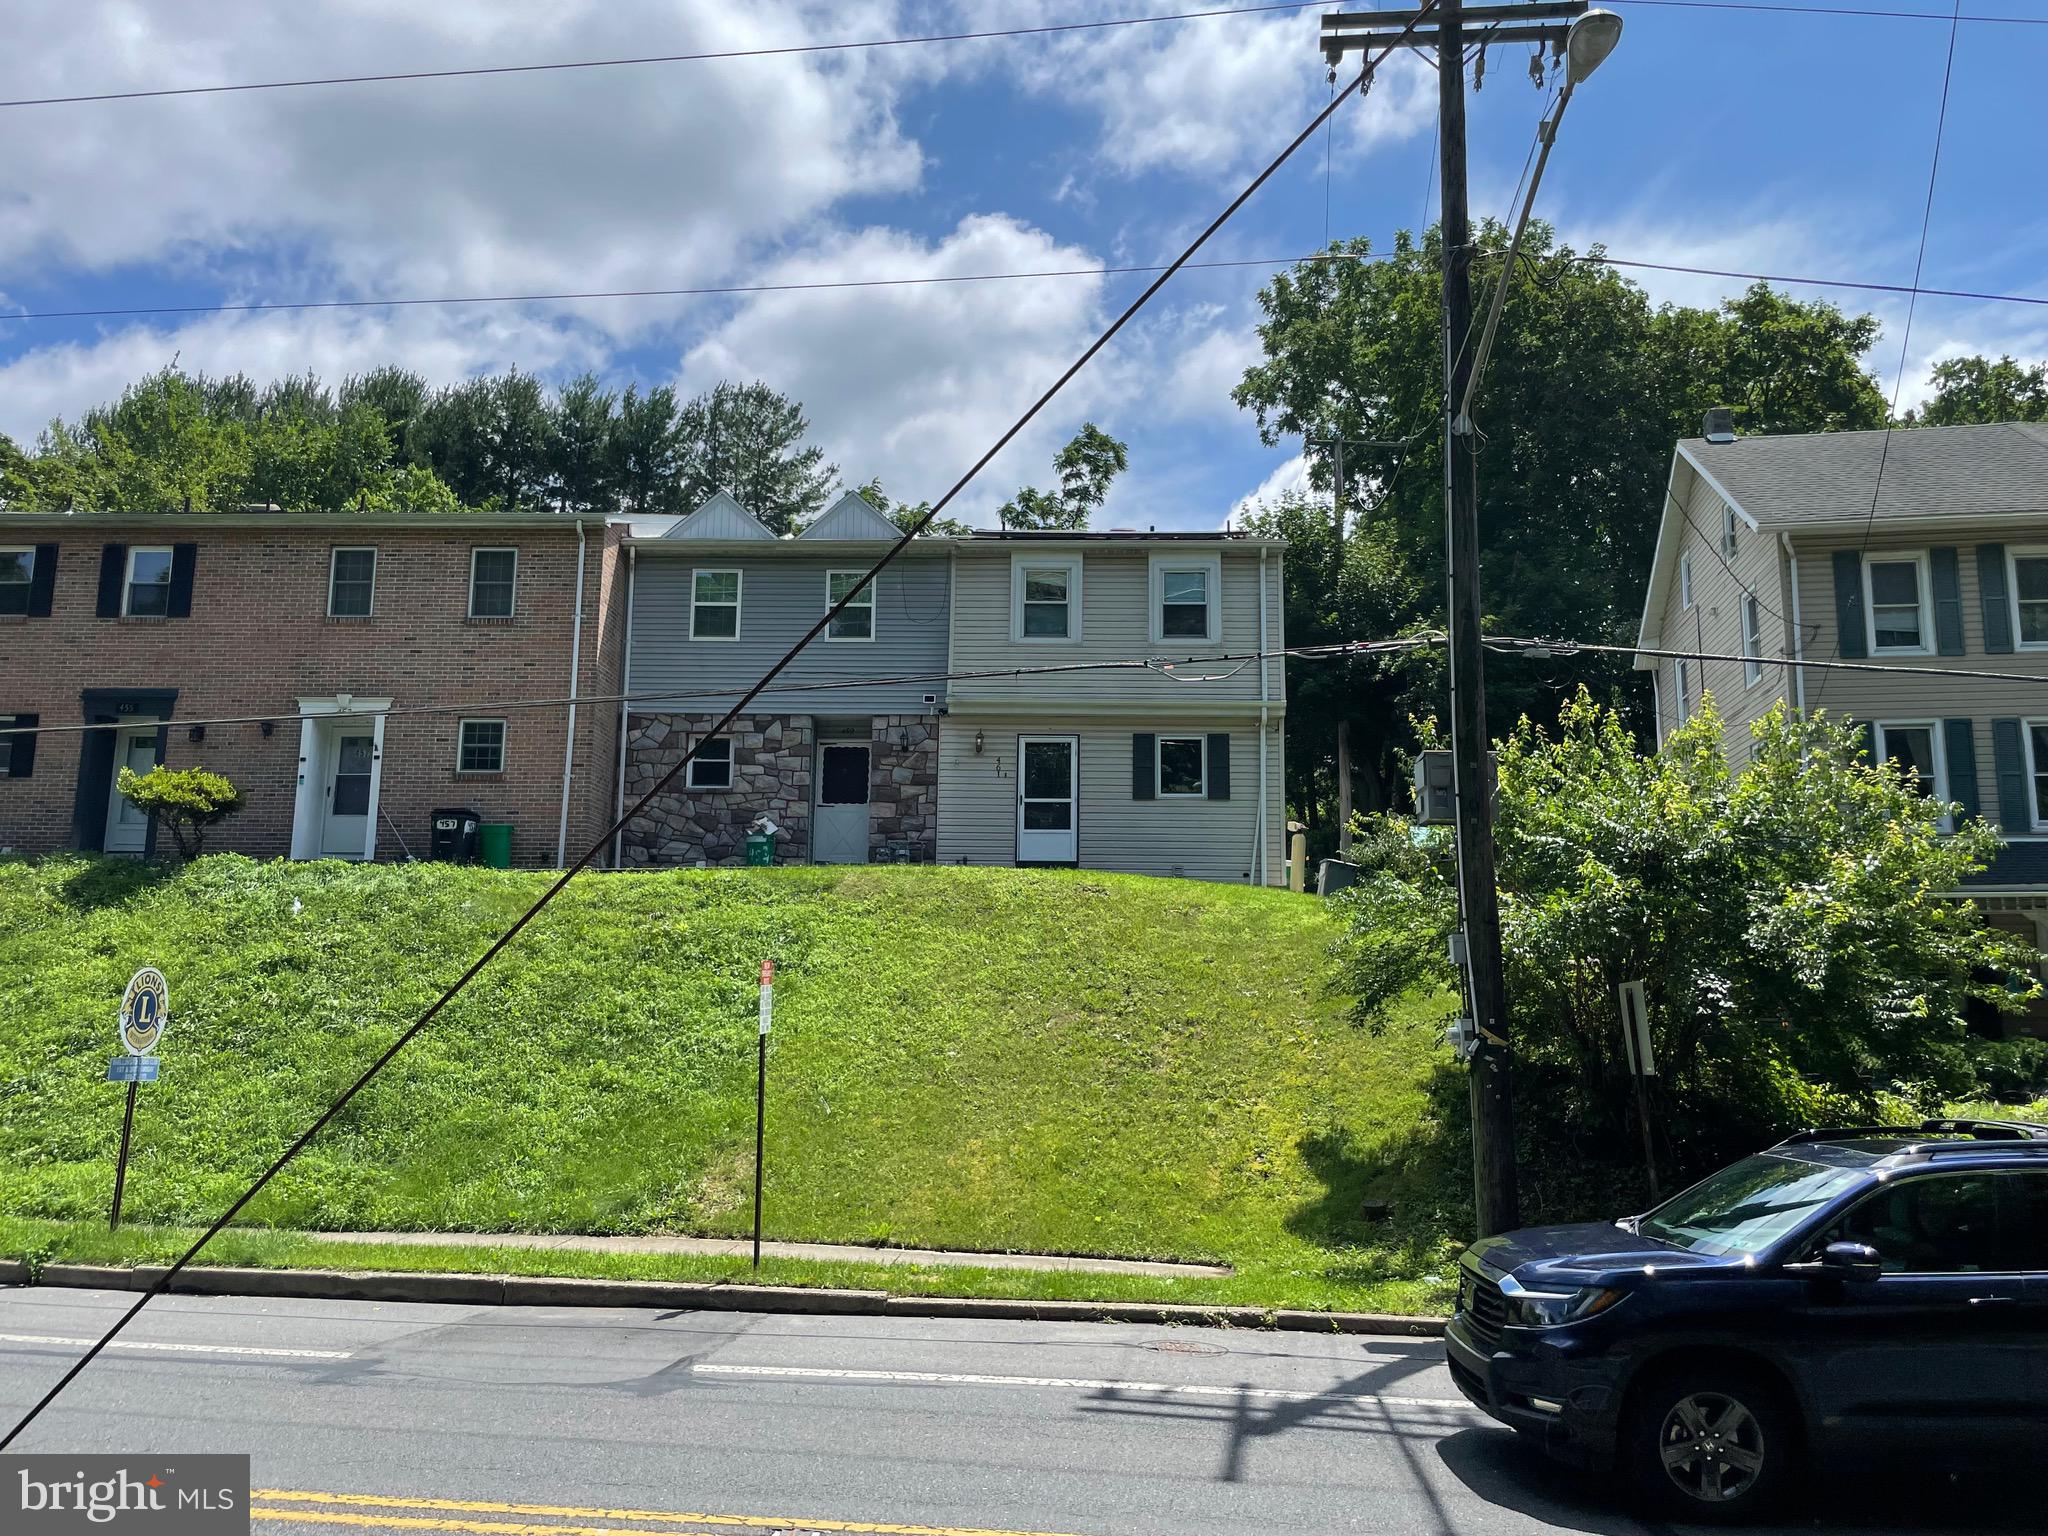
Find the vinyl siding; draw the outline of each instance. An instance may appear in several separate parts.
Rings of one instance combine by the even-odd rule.
[[[1197,714],[1167,722],[1149,714],[1129,721],[1095,720],[1063,727],[1036,715],[1025,717],[997,712],[963,714],[956,710],[941,731],[937,854],[940,862],[1007,866],[1015,863],[1017,808],[1016,767],[1019,735],[1070,735],[1078,738],[1078,862],[1082,868],[1238,882],[1250,880],[1258,804],[1258,732],[1255,720],[1204,718]],[[1229,800],[1134,799],[1132,795],[1132,738],[1135,733],[1203,734],[1228,731],[1232,796]],[[1285,884],[1282,731],[1277,722],[1267,736],[1266,879],[1272,885]],[[984,751],[977,756],[973,744],[977,731],[984,737]]]
[[[859,568],[865,560],[853,555],[756,557],[658,552],[643,547],[634,584],[631,672],[636,711],[705,712],[728,708],[736,695],[705,692],[746,687],[756,681],[826,610],[826,571]],[[868,642],[817,640],[795,659],[759,707],[777,714],[857,715],[925,712],[924,694],[946,697],[947,686],[938,680],[818,691],[780,686],[819,683],[847,677],[941,674],[948,670],[948,566],[945,557],[906,555],[878,576],[875,585],[875,639]],[[737,640],[690,640],[692,573],[699,568],[742,570],[740,633]]]
[[[2048,719],[2048,650],[2016,649],[2009,653],[1987,654],[1976,554],[1978,544],[1997,543],[2012,549],[2048,548],[2048,519],[2010,518],[1962,530],[1914,531],[1874,526],[1867,544],[1852,536],[1793,535],[1799,558],[1802,612],[1809,636],[1807,656],[1816,661],[1839,657],[1831,555],[1836,548],[1866,549],[1871,553],[1918,552],[1942,545],[1957,549],[1965,651],[1960,657],[1877,655],[1869,659],[1905,670],[1893,673],[1817,671],[1808,677],[1806,701],[1809,708],[1871,721],[1968,718],[1973,722],[1979,803],[1987,820],[1997,820],[1998,800],[1991,723],[1992,718]],[[1917,669],[1981,669],[2041,677],[2042,683],[1909,675]]]
[[[1215,643],[1152,639],[1148,556],[1173,551],[1171,546],[1092,546],[1082,549],[1081,639],[1076,642],[1020,642],[1012,639],[1012,544],[961,549],[956,556],[951,667],[958,672],[1060,663],[1249,653],[1259,650],[1258,551],[1222,550],[1220,564],[1220,622]],[[954,710],[993,708],[1030,701],[1133,702],[1180,708],[1194,701],[1258,704],[1261,671],[1255,662],[1220,681],[1195,683],[1136,669],[959,681],[951,691]],[[1282,551],[1267,552],[1267,648],[1278,648],[1283,642]],[[1275,658],[1267,672],[1270,702],[1276,707],[1284,700],[1284,666]],[[1188,550],[1191,560],[1212,558],[1214,550]],[[1072,550],[1047,551],[1047,558],[1065,558]]]

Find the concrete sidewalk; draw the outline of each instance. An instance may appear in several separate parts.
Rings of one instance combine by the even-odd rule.
[[[1222,1278],[1234,1273],[1229,1266],[1020,1253],[995,1253],[841,1244],[765,1241],[762,1246],[763,1257],[832,1262],[1015,1269],[1171,1278]],[[512,1233],[354,1232],[302,1232],[293,1235],[316,1241],[486,1248],[506,1247],[628,1254],[683,1254],[719,1257],[751,1257],[751,1240],[678,1236],[602,1236]]]

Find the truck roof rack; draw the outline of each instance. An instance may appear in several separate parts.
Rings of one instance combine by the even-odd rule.
[[[1912,1126],[1870,1125],[1813,1128],[1796,1132],[1777,1144],[1782,1146],[1856,1140],[1879,1136],[1894,1137],[1947,1136],[1969,1138],[1969,1141],[1916,1144],[1911,1150],[1924,1151],[1946,1146],[1966,1146],[1987,1141],[2002,1142],[2048,1143],[2048,1125],[2029,1122],[1962,1118],[1929,1119]]]

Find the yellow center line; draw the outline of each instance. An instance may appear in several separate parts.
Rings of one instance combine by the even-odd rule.
[[[778,1517],[600,1508],[472,1500],[468,1501],[270,1489],[252,1490],[250,1518],[296,1523],[408,1531],[461,1533],[465,1536],[621,1536],[626,1528],[616,1525],[580,1526],[446,1518],[452,1515],[517,1515],[767,1530],[853,1533],[857,1536],[1063,1536],[1057,1533]],[[422,1511],[414,1516],[354,1512],[365,1510]],[[276,1508],[277,1503],[351,1508]]]

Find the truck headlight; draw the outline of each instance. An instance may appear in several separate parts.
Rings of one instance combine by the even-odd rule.
[[[1523,1289],[1506,1296],[1506,1323],[1512,1326],[1535,1328],[1552,1328],[1587,1319],[1618,1304],[1627,1293],[1619,1289],[1589,1287],[1563,1292],[1548,1292]]]

